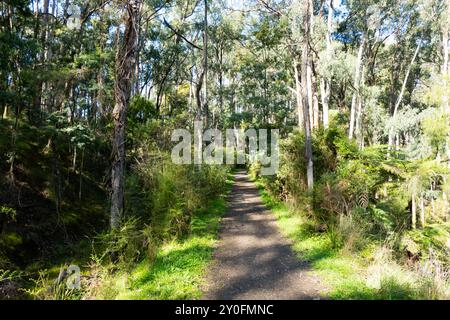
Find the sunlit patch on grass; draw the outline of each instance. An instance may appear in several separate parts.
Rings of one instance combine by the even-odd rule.
[[[151,264],[148,260],[141,261],[130,273],[124,273],[113,276],[113,282],[111,291],[114,299],[125,300],[164,300],[199,299],[202,293],[201,289],[205,282],[205,274],[212,257],[213,250],[217,241],[217,235],[220,219],[226,209],[226,202],[224,197],[211,202],[206,209],[196,214],[193,218],[191,224],[191,234],[183,239],[174,240],[165,244],[159,249],[155,262]],[[227,183],[230,188],[234,182],[229,178]]]

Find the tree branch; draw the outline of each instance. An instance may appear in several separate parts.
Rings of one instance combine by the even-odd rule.
[[[185,37],[178,31],[173,28],[167,21],[165,18],[163,20],[165,25],[174,33],[196,49],[203,50],[203,49],[199,47],[190,41]]]

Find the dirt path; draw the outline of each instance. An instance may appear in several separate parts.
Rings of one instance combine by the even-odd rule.
[[[229,200],[229,209],[221,224],[219,244],[214,255],[214,261],[207,277],[208,284],[203,299],[211,300],[222,299],[228,300],[283,299],[318,299],[321,288],[319,281],[315,278],[306,274],[309,270],[308,266],[297,259],[288,242],[279,232],[275,219],[271,213],[263,204],[256,186],[249,179],[245,172],[238,172],[235,181]]]

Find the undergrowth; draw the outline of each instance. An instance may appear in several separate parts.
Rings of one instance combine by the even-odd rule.
[[[187,168],[166,167],[165,171],[154,173],[150,171],[144,173],[149,177],[156,175],[154,181],[142,186],[140,207],[130,208],[131,216],[124,221],[119,229],[105,232],[83,242],[74,250],[78,254],[71,259],[54,260],[52,264],[47,266],[41,265],[32,268],[40,271],[36,276],[20,275],[22,279],[29,279],[27,285],[21,289],[26,297],[45,300],[114,299],[196,299],[200,297],[204,271],[209,263],[216,240],[219,221],[226,208],[225,196],[231,190],[232,176],[227,168],[205,168],[196,173]],[[80,266],[81,278],[79,289],[68,289],[66,283],[70,280],[66,270],[70,265]],[[153,198],[149,190],[150,186],[155,190],[165,189],[163,198],[160,191],[157,198]]]
[[[282,233],[290,239],[294,250],[300,259],[309,262],[313,271],[322,281],[327,288],[323,295],[332,299],[396,300],[409,299],[449,299],[448,274],[442,269],[438,260],[429,259],[426,263],[409,266],[397,262],[392,251],[382,242],[376,240],[366,239],[361,247],[354,248],[351,243],[336,244],[337,238],[335,230],[321,230],[320,224],[309,217],[299,209],[295,209],[276,199],[268,193],[261,181],[256,181],[264,202],[274,212]],[[357,235],[362,242],[363,235]]]
[[[103,267],[99,267],[98,275],[100,279],[97,286],[90,285],[83,299],[132,299],[136,300],[145,299],[157,300],[162,299],[197,299],[201,297],[201,288],[204,283],[204,274],[210,261],[217,238],[219,222],[226,209],[226,203],[224,195],[210,202],[206,208],[198,212],[193,216],[191,224],[191,231],[189,235],[178,239],[174,239],[162,245],[153,261],[147,257],[130,270],[113,273],[107,273]],[[233,181],[229,178],[227,185],[229,191]]]

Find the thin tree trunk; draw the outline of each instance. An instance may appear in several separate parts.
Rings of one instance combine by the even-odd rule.
[[[309,113],[310,125],[311,130],[315,128],[314,123],[315,125],[314,112],[313,91],[312,78],[312,69],[311,64],[312,62],[309,56],[309,48],[308,50],[308,54],[306,68],[306,91],[308,102],[308,109]]]
[[[193,105],[192,105],[194,93],[193,78],[193,68],[191,68],[190,73],[189,90],[189,96],[188,103],[189,111],[192,112],[193,112]]]
[[[395,118],[398,112],[398,109],[403,99],[403,97],[409,77],[411,69],[415,61],[421,46],[421,43],[419,43],[416,49],[411,61],[409,65],[403,82],[402,87],[393,111],[392,119],[396,119]],[[391,149],[394,143],[394,136],[395,138],[394,130],[392,127],[389,132],[389,148]]]
[[[416,211],[416,196],[414,193],[412,196],[411,210],[412,216],[412,228],[415,229],[416,229],[417,218]]]
[[[449,37],[450,12],[450,0],[446,0],[446,15],[444,12],[444,20],[442,23],[442,37],[443,41],[442,45],[443,53],[443,59],[442,72],[444,76],[450,76],[449,55],[448,45]],[[448,101],[446,101],[447,105],[448,107]]]
[[[140,37],[141,31],[140,20],[140,16],[138,16],[137,27],[137,37],[138,45],[137,43],[138,48],[136,54],[136,60],[134,68],[135,69],[134,74],[133,80],[134,80],[133,90],[132,91],[133,95],[140,95],[140,54],[141,44]]]
[[[44,15],[43,17],[45,28],[45,30],[42,35],[43,36],[44,50],[44,61],[48,61],[50,58],[50,47],[49,40],[50,35],[49,28],[49,5],[50,1],[48,0],[44,0],[43,5],[43,11]]]
[[[202,101],[201,92],[203,87],[204,77],[204,72],[202,72],[198,77],[195,94],[197,106],[196,115],[197,118],[196,119],[197,121],[201,121],[202,117]]]
[[[310,108],[311,108],[310,101],[311,94],[308,89],[308,70],[310,62],[309,51],[310,23],[310,1],[304,1],[304,30],[305,34],[302,47],[302,68],[301,73],[303,104],[303,112],[305,135],[305,154],[307,165],[307,185],[309,190],[312,190],[314,185],[312,143],[311,131]]]
[[[83,172],[84,162],[85,149],[83,147],[81,158],[80,170],[79,175],[79,200],[83,199],[82,198],[82,176]]]
[[[20,107],[16,105],[15,112],[15,117],[14,128],[12,133],[11,142],[11,148],[12,150],[10,158],[10,165],[9,176],[11,181],[14,181],[15,176],[14,173],[16,154],[16,145],[17,135],[19,124]]]
[[[50,33],[49,12],[49,8],[50,0],[43,0],[43,14],[44,29],[41,35],[41,42],[44,48],[43,55],[41,58],[43,65],[47,64],[51,60],[50,39]],[[45,106],[47,112],[52,113],[51,105],[48,100],[48,96],[47,92],[50,92],[50,84],[46,81],[42,82],[41,102],[43,106]],[[43,95],[43,100],[42,98]]]
[[[443,191],[442,194],[442,199],[444,203],[445,212],[448,212],[449,207],[449,203],[447,195],[445,191]],[[443,184],[445,185],[447,181],[446,177],[444,175],[443,180]]]
[[[320,124],[319,123],[320,121],[319,100],[317,92],[317,86],[314,85],[313,88],[312,97],[313,95],[313,107],[314,127],[315,129],[319,129]],[[316,85],[317,84],[314,76],[313,81]]]
[[[201,93],[203,85],[204,75],[203,70],[199,77],[196,89],[196,95],[197,109],[195,115],[195,121],[198,123],[202,123],[202,108]],[[195,144],[196,152],[194,158],[194,164],[198,165],[198,170],[201,170],[202,154],[201,149],[202,151],[202,143],[203,145],[202,136],[202,131],[200,127],[198,127],[195,133]]]
[[[138,28],[137,23],[139,18],[141,6],[141,0],[128,0],[126,3],[126,11],[124,14],[126,23],[123,41],[117,52],[116,65],[115,96],[115,106],[113,111],[114,127],[114,133],[112,149],[112,170],[111,221],[111,229],[117,229],[120,225],[124,210],[125,150],[125,137],[126,115],[130,98],[132,85],[131,81],[136,61],[136,55],[138,47]]]
[[[425,212],[424,203],[424,199],[423,195],[421,195],[420,200],[420,215],[421,225],[423,229],[425,226]]]
[[[323,125],[326,130],[329,126],[329,103],[330,89],[329,82],[323,78],[321,78],[320,81],[321,98],[322,106],[322,111]]]
[[[301,81],[298,69],[299,68],[299,64],[297,60],[298,59],[294,59],[294,71],[296,88],[295,92],[296,96],[297,105],[298,125],[300,129],[304,126],[303,121],[304,121],[303,116],[303,109],[302,92]]]
[[[105,99],[104,94],[104,80],[102,72],[102,68],[101,66],[97,76],[97,83],[98,87],[96,93],[96,103],[98,111],[100,115],[103,119],[106,115],[105,105],[104,103]]]
[[[222,46],[221,46],[219,54],[219,72],[218,76],[219,90],[219,110],[220,114],[222,114],[224,110],[223,109],[223,103],[224,105],[223,98],[223,73],[223,50]]]
[[[443,42],[442,44],[443,54],[443,58],[442,73],[444,84],[444,88],[448,88],[448,82],[450,79],[449,53],[448,47],[449,43],[449,36],[450,14],[450,0],[446,0],[446,15],[444,12],[444,20],[442,23],[442,38]],[[446,116],[447,125],[449,125],[450,110],[448,102],[449,98],[448,93],[445,89],[442,99],[443,99],[442,104],[443,112]],[[447,163],[449,169],[450,167],[450,137],[447,137],[446,142],[446,147]]]
[[[77,153],[77,147],[75,143],[74,147],[73,158],[72,168],[74,172],[76,171],[76,167]]]
[[[61,203],[60,182],[60,178],[58,161],[54,143],[53,138],[49,138],[48,142],[48,146],[50,150],[52,158],[52,169],[53,181],[53,185],[55,196],[55,209],[58,216],[59,218],[60,216]]]
[[[320,82],[322,106],[322,110],[323,124],[326,130],[329,126],[329,102],[331,94],[331,78],[325,79],[321,78]],[[327,3],[328,5],[327,24],[326,42],[327,46],[326,49],[329,54],[331,50],[331,38],[333,19],[333,0],[328,0]]]
[[[357,140],[360,147],[362,150],[363,140],[363,110],[364,105],[363,100],[363,98],[360,94],[358,100],[358,105],[357,109],[355,123],[356,121],[355,135],[356,133]],[[364,75],[365,73],[364,69],[365,70],[364,66],[362,67],[361,78],[360,87],[364,85],[365,79]]]
[[[356,107],[359,96],[360,79],[361,73],[362,62],[366,39],[365,33],[362,38],[358,53],[357,61],[355,70],[354,81],[354,92],[353,92],[351,108],[350,113],[349,136],[350,139],[353,139],[354,135],[355,121],[356,111]]]
[[[209,107],[208,104],[208,1],[204,0],[204,39],[203,58],[203,62],[204,84],[204,106],[203,108],[205,116],[204,118],[204,122],[206,129],[208,126]]]

